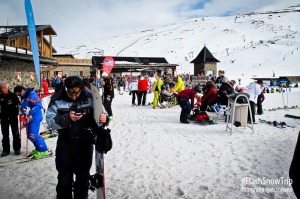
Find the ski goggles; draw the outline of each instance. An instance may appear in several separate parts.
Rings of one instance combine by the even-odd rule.
[[[69,88],[65,87],[65,89],[68,95],[79,95],[81,91],[80,87],[75,87]]]

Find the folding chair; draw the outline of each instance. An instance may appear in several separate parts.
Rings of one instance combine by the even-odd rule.
[[[227,110],[227,107],[228,106],[215,104],[210,106],[208,104],[207,108],[207,112],[212,112],[216,114],[216,122],[219,119],[225,119],[225,115]]]

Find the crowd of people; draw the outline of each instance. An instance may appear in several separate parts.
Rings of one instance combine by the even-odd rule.
[[[46,120],[50,128],[55,129],[59,132],[56,149],[56,166],[58,173],[57,198],[71,198],[73,193],[79,198],[88,198],[89,176],[89,172],[92,164],[93,144],[88,141],[85,131],[94,125],[92,96],[89,85],[93,84],[103,88],[103,105],[106,113],[100,116],[99,120],[105,127],[113,118],[112,104],[114,97],[114,86],[115,82],[113,77],[105,72],[101,74],[102,79],[99,81],[89,78],[82,78],[75,76],[63,76],[52,81],[55,83],[48,83],[47,78],[43,78],[43,86],[47,87],[53,85],[55,91],[51,98],[46,114]],[[152,109],[160,108],[161,104],[161,96],[175,96],[177,104],[182,108],[179,117],[179,121],[184,124],[188,124],[191,112],[197,107],[200,111],[206,111],[209,106],[216,104],[228,105],[228,101],[229,95],[235,92],[248,92],[251,109],[253,114],[249,116],[255,123],[255,113],[259,114],[263,114],[262,103],[264,99],[261,81],[253,82],[244,88],[236,84],[235,80],[230,80],[225,75],[225,71],[219,71],[219,77],[214,81],[209,79],[204,86],[198,84],[191,87],[184,84],[183,77],[179,75],[173,76],[169,73],[158,73],[153,77],[142,75],[128,79],[120,78],[117,84],[117,89],[125,91],[127,88],[132,98],[131,102],[133,106],[144,106],[151,103],[147,103],[147,95],[153,93]],[[0,84],[1,93],[0,95],[1,115],[1,129],[3,137],[2,142],[3,150],[0,157],[4,157],[10,154],[9,125],[13,136],[13,149],[16,155],[20,155],[20,133],[18,129],[18,117],[20,113],[25,116],[28,129],[27,137],[35,147],[29,154],[36,158],[40,158],[49,155],[48,147],[46,143],[39,133],[40,124],[43,118],[41,99],[35,90],[31,88],[26,88],[20,85],[15,87],[13,93],[9,89],[9,84],[4,82]],[[48,88],[44,88],[44,92],[48,92]],[[76,177],[74,182],[73,175],[74,173]]]
[[[57,198],[74,198],[88,198],[88,190],[90,186],[90,169],[92,165],[93,157],[93,144],[95,144],[90,128],[99,129],[97,123],[94,119],[93,110],[93,100],[91,91],[84,85],[85,80],[77,76],[62,77],[58,78],[54,87],[55,91],[51,98],[48,108],[45,114],[49,129],[57,129],[58,135],[55,157],[56,168],[58,172],[58,182],[56,188]],[[19,126],[19,115],[25,118],[27,137],[32,143],[35,148],[28,154],[28,157],[37,159],[49,156],[49,150],[45,141],[41,136],[39,132],[40,126],[43,119],[43,108],[42,100],[36,90],[32,88],[26,88],[21,85],[13,87],[14,92],[10,91],[9,84],[5,82],[0,82],[0,99],[1,111],[0,115],[1,121],[2,143],[2,149],[1,158],[10,155],[10,151],[9,126],[13,137],[13,149],[16,155],[20,155],[21,145]],[[103,104],[105,108],[104,112],[99,117],[100,124],[103,128],[109,124],[110,117],[112,117],[111,103],[114,96],[110,79],[107,74],[102,74],[103,79],[104,97]],[[47,81],[44,77],[42,81]]]
[[[161,108],[162,104],[162,100],[164,96],[167,98],[175,94],[177,100],[177,104],[179,104],[183,110],[180,117],[180,122],[184,123],[188,123],[187,118],[181,115],[185,114],[189,115],[194,108],[194,102],[200,111],[207,111],[210,106],[216,105],[228,106],[228,101],[231,94],[236,93],[248,93],[251,110],[252,114],[248,116],[248,122],[252,122],[250,116],[255,124],[255,115],[259,115],[263,114],[262,104],[265,98],[264,93],[263,83],[261,80],[255,81],[244,87],[239,84],[240,80],[238,85],[235,80],[231,80],[225,75],[225,71],[219,69],[217,78],[208,80],[206,81],[205,85],[198,84],[191,86],[186,85],[183,80],[186,76],[181,77],[180,75],[174,76],[168,73],[157,73],[154,82],[149,81],[148,76],[142,76],[132,77],[132,81],[128,84],[129,93],[132,97],[132,105],[145,105],[147,93],[153,92],[154,98],[153,96],[152,109]],[[186,104],[188,100],[190,104]],[[186,109],[185,108],[190,106],[190,108]],[[196,93],[192,92],[193,89]],[[142,104],[141,99],[143,99]]]
[[[88,136],[87,131],[96,125],[93,115],[93,108],[92,95],[90,89],[91,84],[103,88],[103,105],[106,113],[100,115],[99,120],[102,127],[107,126],[113,117],[111,105],[114,98],[114,85],[116,80],[104,71],[101,79],[87,78],[82,78],[75,76],[68,77],[64,76],[54,79],[49,82],[48,78],[43,78],[42,81],[43,90],[46,95],[49,91],[47,87],[52,86],[55,91],[51,98],[46,114],[46,120],[50,128],[58,130],[59,134],[57,141],[56,152],[56,167],[58,174],[58,182],[56,188],[57,198],[74,198],[88,198],[88,194],[90,175],[90,171],[93,159],[93,144]],[[263,84],[262,80],[254,81],[244,87],[225,76],[225,71],[220,70],[216,79],[209,79],[204,86],[198,84],[191,87],[186,85],[183,80],[187,81],[187,77],[178,75],[174,76],[168,73],[159,73],[155,76],[142,75],[128,78],[124,77],[120,78],[117,83],[117,90],[128,90],[132,98],[132,105],[143,106],[147,105],[147,95],[153,93],[152,109],[155,109],[161,106],[160,96],[174,96],[178,104],[181,108],[179,119],[181,123],[188,125],[191,113],[196,107],[201,111],[207,111],[207,107],[217,104],[227,106],[229,97],[233,93],[248,93],[252,115],[248,115],[248,122],[252,116],[252,121],[255,122],[255,114],[259,115],[263,114],[262,104],[265,98]],[[48,147],[46,143],[39,133],[40,124],[43,118],[41,99],[36,91],[32,88],[26,88],[20,85],[14,87],[13,92],[10,91],[9,84],[5,82],[0,82],[0,100],[1,110],[0,114],[2,138],[2,150],[1,157],[5,157],[9,155],[11,151],[10,147],[9,128],[11,128],[13,143],[13,148],[15,155],[20,155],[21,143],[20,134],[18,126],[18,118],[20,114],[25,117],[28,131],[27,136],[34,146],[34,150],[30,151],[30,155],[36,158],[40,158],[49,155]],[[299,196],[298,190],[297,192],[299,175],[296,171],[299,164],[299,139],[290,169],[290,177],[294,180],[293,187],[297,196]],[[74,174],[76,177],[74,181]]]

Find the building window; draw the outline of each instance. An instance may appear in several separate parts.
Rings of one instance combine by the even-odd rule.
[[[70,76],[78,76],[82,77],[83,75],[83,71],[70,71]]]

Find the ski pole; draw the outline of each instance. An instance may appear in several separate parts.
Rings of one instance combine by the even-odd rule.
[[[22,125],[21,121],[21,117],[19,114],[19,129],[20,141],[20,145],[22,142],[22,138],[21,129]],[[21,144],[20,148],[21,150],[21,146],[22,146]]]
[[[283,105],[284,110],[285,108],[285,104],[283,91],[282,89],[281,93],[282,91],[282,95]]]
[[[288,89],[286,87],[286,91],[287,101],[287,110],[288,108]]]
[[[103,187],[104,199],[106,199],[106,193],[105,178],[105,173],[104,164],[105,166],[104,161],[104,150],[102,153],[102,165],[103,179]],[[105,108],[102,103],[102,114],[104,114],[104,108]]]
[[[28,123],[26,120],[26,163],[28,160]],[[26,117],[25,116],[25,118],[26,118]]]

